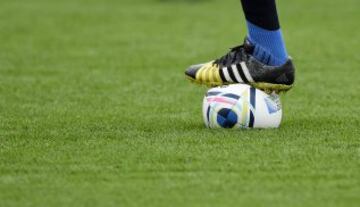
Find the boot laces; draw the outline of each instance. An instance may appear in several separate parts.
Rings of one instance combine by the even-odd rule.
[[[238,46],[232,47],[228,53],[221,57],[217,59],[212,63],[214,64],[224,66],[228,66],[245,60],[246,58],[246,54],[244,49],[244,45],[240,45]]]

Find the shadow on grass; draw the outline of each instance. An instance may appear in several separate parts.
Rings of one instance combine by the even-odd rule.
[[[181,130],[192,131],[204,132],[217,133],[236,133],[241,132],[252,133],[262,131],[266,131],[266,129],[227,129],[219,128],[211,129],[206,127],[203,122],[192,122],[182,121],[178,121],[177,125],[177,129],[179,125],[181,126]],[[276,129],[270,129],[273,130],[278,130]]]

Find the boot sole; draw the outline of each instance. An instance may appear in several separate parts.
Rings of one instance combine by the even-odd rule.
[[[269,83],[263,82],[254,82],[252,83],[248,83],[248,85],[250,85],[267,93],[270,94],[274,92],[276,93],[280,93],[289,91],[293,86],[294,85],[276,84]],[[190,82],[200,85],[205,85],[208,87],[215,87],[223,85],[229,85],[233,83],[226,83],[208,82],[204,83],[206,82],[199,81],[191,77],[187,76],[186,77],[189,81],[190,79]]]

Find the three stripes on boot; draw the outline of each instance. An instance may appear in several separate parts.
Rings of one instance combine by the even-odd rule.
[[[223,82],[238,83],[245,83],[254,82],[244,61],[243,62],[226,67],[225,67],[219,70],[220,76],[223,81]]]

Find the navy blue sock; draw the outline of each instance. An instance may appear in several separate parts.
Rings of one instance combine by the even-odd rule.
[[[261,62],[268,65],[277,66],[284,64],[287,61],[288,57],[284,41],[282,35],[281,29],[274,30],[270,30],[264,29],[253,24],[247,21],[248,33],[248,40],[255,46],[253,54],[254,57]]]

